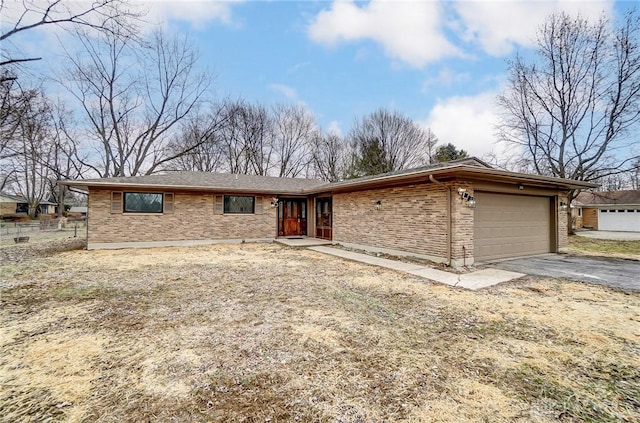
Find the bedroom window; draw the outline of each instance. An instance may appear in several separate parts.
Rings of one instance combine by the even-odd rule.
[[[124,192],[124,213],[163,213],[163,193],[151,193],[129,192]]]
[[[224,214],[255,214],[255,196],[240,196],[224,195]]]

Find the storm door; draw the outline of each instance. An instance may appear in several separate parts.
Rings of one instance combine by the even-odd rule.
[[[321,197],[316,199],[316,237],[331,240],[332,238],[332,197]]]

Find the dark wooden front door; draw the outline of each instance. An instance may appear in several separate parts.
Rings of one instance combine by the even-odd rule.
[[[282,199],[279,201],[278,222],[278,232],[279,236],[297,236],[306,235],[307,231],[307,220],[306,199]]]

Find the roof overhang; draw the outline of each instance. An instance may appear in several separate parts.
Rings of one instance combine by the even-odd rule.
[[[336,193],[380,188],[407,184],[428,182],[431,175],[441,181],[460,179],[466,180],[512,184],[520,184],[537,187],[563,190],[595,188],[600,185],[593,183],[538,175],[534,175],[469,165],[453,164],[454,165],[431,169],[423,169],[356,179],[324,184],[309,188],[293,190],[271,189],[234,188],[226,186],[206,186],[116,182],[108,182],[97,180],[60,181],[59,184],[87,191],[91,188],[97,188],[127,190],[148,190],[166,191],[173,190],[207,192],[216,192],[246,194],[285,195],[303,195],[325,193]]]

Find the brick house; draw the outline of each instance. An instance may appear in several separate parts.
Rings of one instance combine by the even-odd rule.
[[[625,231],[640,232],[640,190],[621,190],[617,191],[587,192],[581,192],[574,200],[572,206],[572,216],[575,228],[582,228],[609,231]]]
[[[13,195],[2,193],[0,193],[0,216],[19,214],[28,214],[29,210],[28,200],[20,195]],[[36,215],[46,214],[44,215],[54,214],[57,204],[47,201],[41,201],[38,206],[36,211]]]
[[[325,239],[351,247],[424,258],[456,266],[494,259],[558,251],[567,244],[566,192],[570,189],[592,188],[597,185],[576,181],[493,169],[478,159],[472,158],[452,162],[332,183],[317,180],[198,172],[176,172],[158,175],[59,182],[88,191],[88,249],[194,244],[234,240],[272,240],[277,237],[307,236]]]

